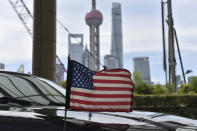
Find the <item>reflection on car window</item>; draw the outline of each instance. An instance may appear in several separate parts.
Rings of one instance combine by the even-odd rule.
[[[65,95],[62,92],[63,89],[65,93],[65,90],[61,87],[54,86],[54,82],[53,84],[50,84],[50,82],[44,79],[38,78],[36,77],[18,74],[14,74],[2,72],[0,72],[0,96],[3,97],[3,96],[10,97],[18,99],[20,99],[32,102],[38,103],[42,105],[52,105],[54,103],[59,104],[64,104],[65,99]]]

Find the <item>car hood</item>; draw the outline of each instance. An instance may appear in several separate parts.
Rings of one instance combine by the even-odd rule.
[[[126,113],[98,112],[92,112],[91,119],[89,113],[90,112],[87,112],[67,111],[67,115],[66,119],[68,124],[69,122],[69,127],[73,127],[73,126],[82,130],[91,130],[96,128],[100,131],[100,130],[119,131],[119,130],[124,131],[137,130],[141,131],[146,130],[159,130],[170,131],[193,130],[197,130],[197,120],[190,119],[188,118],[171,115],[160,113],[152,112],[138,111],[134,111],[130,113]],[[46,107],[42,106],[44,107],[30,108],[15,108],[7,110],[2,111],[1,109],[0,114],[1,121],[3,117],[4,118],[17,119],[17,121],[16,122],[20,121],[18,119],[23,119],[27,122],[29,120],[33,120],[34,122],[39,121],[39,123],[46,123],[47,122],[53,125],[54,129],[58,124],[59,128],[63,128],[64,124],[64,117],[65,113],[64,111],[64,107]]]

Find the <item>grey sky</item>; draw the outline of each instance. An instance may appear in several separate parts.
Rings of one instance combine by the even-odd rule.
[[[111,12],[112,2],[120,2],[122,5],[123,27],[124,59],[124,67],[128,69],[132,72],[132,58],[139,56],[149,56],[150,60],[152,80],[154,81],[163,83],[164,79],[164,74],[162,68],[162,64],[161,21],[160,0],[97,0],[97,8],[103,13],[104,19],[100,29],[101,36],[100,40],[101,42],[101,53],[102,59],[105,54],[109,54],[110,50],[111,36]],[[31,71],[32,43],[31,37],[28,34],[7,0],[2,0],[0,3],[1,6],[0,11],[0,62],[5,63],[8,70],[16,70],[20,63],[26,65],[26,72]],[[195,59],[197,56],[197,15],[196,0],[172,0],[174,21],[178,36],[184,64],[186,69],[191,69],[194,71],[192,75],[196,75],[197,69],[197,63]],[[57,0],[57,18],[62,21],[63,24],[70,29],[72,33],[82,33],[85,35],[84,42],[89,44],[89,29],[85,22],[84,18],[87,11],[91,9],[91,0]],[[57,52],[66,65],[67,47],[67,37],[68,33],[58,25],[57,28]],[[33,0],[24,0],[30,10],[32,11],[32,6]],[[180,74],[180,66],[178,62],[177,69],[177,74]]]

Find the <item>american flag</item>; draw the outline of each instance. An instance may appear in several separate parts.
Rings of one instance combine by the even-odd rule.
[[[129,71],[124,69],[103,70],[99,72],[92,71],[87,68],[79,63],[75,61],[71,60],[69,60],[71,64],[70,65],[69,69],[68,74],[67,83],[68,81],[67,89],[66,108],[68,109],[84,111],[94,111],[98,112],[102,111],[119,112],[128,112],[132,111],[133,89],[133,83],[131,79],[131,75]]]

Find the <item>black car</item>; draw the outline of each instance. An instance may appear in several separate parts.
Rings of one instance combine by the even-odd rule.
[[[148,131],[157,130],[197,130],[197,121],[185,118],[158,113],[144,112],[135,111],[131,113],[112,113],[106,112],[94,113],[90,116],[88,112],[67,111],[67,119],[64,118],[65,113],[64,109],[65,103],[65,96],[66,90],[62,87],[51,81],[38,77],[30,75],[12,72],[0,71],[0,131],[64,131],[66,128],[66,131],[128,131],[132,131],[139,130],[137,131],[150,130]]]

